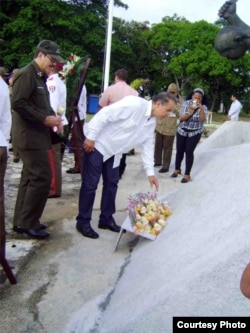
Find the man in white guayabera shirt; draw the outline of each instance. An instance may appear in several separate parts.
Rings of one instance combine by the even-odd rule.
[[[8,143],[10,138],[11,122],[11,110],[9,92],[8,85],[0,75],[0,227],[3,232],[2,237],[4,233],[5,223],[5,218],[4,195],[4,180],[7,163],[7,153]]]
[[[129,96],[125,97],[119,101],[105,107],[92,118],[85,130],[85,140],[83,144],[84,153],[84,166],[82,174],[82,181],[79,198],[79,212],[76,218],[77,221],[76,228],[83,236],[91,238],[98,238],[99,236],[91,227],[90,223],[92,215],[92,211],[97,187],[101,176],[103,177],[103,185],[101,201],[101,212],[98,227],[101,229],[106,229],[116,232],[120,232],[120,227],[115,222],[113,215],[115,212],[115,202],[119,179],[119,165],[122,154],[129,151],[136,146],[141,146],[141,154],[145,170],[150,184],[155,186],[157,191],[159,186],[158,181],[154,175],[154,134],[156,123],[156,118],[165,118],[175,109],[176,105],[175,97],[169,93],[160,93],[148,101],[140,97],[134,96]]]
[[[231,97],[232,103],[229,110],[228,115],[228,120],[237,121],[239,120],[239,115],[242,108],[242,104],[239,101],[236,95],[234,94],[233,93]]]

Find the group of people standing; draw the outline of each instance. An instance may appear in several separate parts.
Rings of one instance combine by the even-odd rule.
[[[18,233],[23,233],[31,238],[46,239],[50,234],[45,230],[47,226],[40,221],[53,183],[53,164],[59,155],[57,143],[53,141],[54,133],[63,133],[63,128],[67,121],[63,116],[63,112],[58,113],[59,109],[64,110],[65,106],[65,90],[62,85],[59,89],[58,72],[60,66],[64,61],[60,54],[60,48],[54,41],[44,40],[37,45],[33,61],[23,68],[19,69],[12,87],[11,103],[12,107],[12,143],[17,148],[22,164],[21,176],[15,205],[13,221],[13,230]],[[113,103],[107,102],[87,126],[83,146],[83,157],[82,184],[79,199],[79,212],[77,216],[77,230],[87,237],[97,238],[98,234],[94,232],[90,225],[93,203],[97,184],[102,174],[104,181],[99,228],[119,232],[120,228],[115,222],[112,215],[115,211],[115,199],[119,178],[119,165],[122,154],[134,148],[135,145],[141,144],[144,148],[142,155],[145,169],[150,183],[158,189],[159,184],[154,175],[153,160],[153,148],[152,139],[154,131],[156,117],[164,118],[175,109],[175,99],[171,94],[163,93],[156,96],[150,102],[137,96],[137,91],[129,90],[122,77],[125,73],[121,72],[116,73],[117,83],[121,88],[121,93],[125,87],[125,91],[117,98],[118,102]],[[7,149],[10,132],[11,120],[9,97],[8,91],[8,104],[4,105],[5,120],[9,120],[7,125],[1,131],[1,143],[3,155],[6,163],[0,166],[4,168],[7,162]],[[56,90],[61,97],[59,103],[53,103],[53,94]],[[5,86],[5,96],[9,86]],[[1,198],[3,197],[3,188]]]
[[[176,136],[176,150],[175,169],[171,176],[172,178],[176,178],[181,172],[181,164],[185,155],[185,172],[183,178],[181,179],[181,183],[186,183],[190,181],[190,174],[194,159],[194,151],[200,139],[203,132],[203,125],[207,116],[207,108],[203,89],[196,87],[184,102],[175,83],[171,83],[166,90],[176,97],[177,101],[176,108],[166,119],[161,119],[157,120],[155,138],[155,167],[161,166],[160,173],[164,173],[169,171],[171,160],[174,141]]]
[[[89,123],[85,124],[82,147],[81,161],[75,161],[75,166],[66,171],[70,173],[81,173],[81,186],[79,196],[78,213],[76,217],[76,228],[83,236],[94,239],[100,236],[91,226],[92,212],[97,188],[101,175],[103,179],[103,184],[98,227],[115,232],[120,232],[120,226],[116,224],[114,217],[116,195],[119,181],[126,167],[126,154],[136,146],[140,146],[143,165],[150,184],[159,190],[159,183],[154,174],[155,167],[160,166],[159,172],[164,173],[169,171],[174,141],[176,137],[176,151],[175,170],[170,177],[176,178],[181,172],[181,165],[185,155],[185,171],[181,182],[186,183],[190,181],[190,174],[194,158],[194,151],[201,137],[203,130],[203,125],[207,116],[207,109],[205,95],[203,89],[199,88],[194,89],[189,97],[183,102],[176,84],[171,83],[166,91],[154,96],[150,101],[138,96],[138,92],[127,84],[127,72],[124,68],[116,71],[113,84],[104,91],[99,101],[99,110]],[[12,89],[12,143],[17,149],[23,164],[13,219],[13,231],[20,233],[24,233],[32,238],[43,239],[49,236],[45,226],[40,220],[48,198],[60,197],[62,181],[61,168],[61,144],[53,141],[54,132],[62,133],[68,121],[65,115],[67,94],[65,85],[59,77],[58,73],[62,68],[64,61],[60,55],[60,48],[54,41],[44,40],[39,43],[36,49],[33,62],[18,71]],[[84,85],[78,107],[84,104],[83,115],[80,119],[82,126],[86,115],[86,89]],[[7,136],[3,140],[7,144]],[[3,133],[8,132],[6,127]],[[80,165],[84,166],[80,171]]]
[[[154,175],[154,166],[162,166],[159,172],[168,172],[170,165],[174,140],[177,131],[177,142],[176,169],[171,177],[177,177],[180,172],[180,166],[185,154],[186,158],[186,170],[181,182],[186,184],[190,179],[190,172],[192,167],[194,150],[200,139],[203,129],[203,124],[206,119],[207,107],[204,103],[205,99],[204,92],[201,88],[194,89],[189,99],[182,103],[176,84],[170,84],[167,91],[153,97],[151,101],[138,97],[138,93],[126,83],[127,72],[123,69],[119,69],[115,74],[114,83],[105,90],[99,101],[99,111],[87,125],[85,129],[84,154],[84,165],[79,200],[79,212],[77,216],[76,228],[85,237],[96,239],[100,235],[91,227],[92,211],[97,187],[101,176],[103,180],[101,203],[101,210],[98,225],[99,229],[108,229],[114,232],[120,232],[120,226],[116,224],[114,217],[115,209],[115,202],[119,179],[121,178],[121,169],[125,171],[124,156],[135,146],[140,145],[144,168],[149,178],[149,182],[158,190],[159,186],[158,181]],[[159,112],[162,107],[167,107],[165,113]],[[177,129],[177,122],[180,120],[179,129]]]

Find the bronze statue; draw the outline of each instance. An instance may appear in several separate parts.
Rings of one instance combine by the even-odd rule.
[[[236,4],[237,0],[230,0],[226,1],[220,9],[218,14],[220,18],[225,19],[229,24],[229,26],[223,27],[217,35],[215,41],[215,49],[223,56],[229,59],[236,60],[240,58],[244,55],[246,51],[250,49],[250,27],[244,22],[240,19],[236,13]]]

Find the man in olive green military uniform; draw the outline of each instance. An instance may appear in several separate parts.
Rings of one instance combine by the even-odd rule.
[[[170,115],[170,116],[164,119],[157,119],[156,127],[155,132],[155,151],[154,155],[155,161],[155,166],[162,166],[158,172],[163,173],[168,172],[171,161],[173,146],[175,135],[176,133],[177,121],[179,117],[179,112],[181,105],[181,99],[179,95],[179,91],[175,83],[171,83],[168,87],[167,92],[169,92],[175,96],[177,100],[176,108]]]
[[[16,202],[13,223],[13,230],[20,233],[24,233],[33,238],[42,239],[48,237],[49,233],[45,231],[46,225],[40,224],[40,218],[43,212],[49,194],[51,182],[51,171],[48,152],[51,147],[52,142],[51,136],[52,128],[57,127],[59,133],[63,129],[60,117],[57,117],[50,105],[49,96],[46,84],[46,73],[51,66],[56,62],[64,62],[60,55],[60,50],[56,43],[49,40],[44,40],[38,44],[33,61],[19,71],[13,86],[12,97],[13,121],[13,128],[12,139],[17,148],[23,163],[23,167]]]

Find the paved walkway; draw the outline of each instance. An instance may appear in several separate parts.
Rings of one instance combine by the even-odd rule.
[[[10,285],[4,274],[0,274],[2,281],[0,285],[1,304],[0,319],[0,331],[8,333],[18,332],[47,333],[125,333],[172,332],[172,316],[248,316],[250,312],[250,302],[241,295],[239,288],[239,281],[242,270],[249,259],[249,237],[250,229],[247,199],[250,195],[249,186],[250,181],[246,166],[250,164],[249,145],[249,125],[240,122],[236,124],[228,122],[207,139],[203,138],[195,154],[195,163],[192,172],[192,181],[187,184],[180,184],[180,178],[174,179],[170,178],[170,173],[160,174],[156,171],[160,184],[159,196],[164,198],[170,203],[173,213],[166,228],[156,241],[147,240],[130,233],[123,234],[116,253],[114,249],[118,234],[97,228],[101,187],[101,182],[98,190],[93,217],[92,226],[100,235],[99,239],[93,240],[82,237],[75,229],[75,221],[80,183],[80,175],[69,175],[64,171],[72,166],[73,154],[66,153],[63,163],[63,194],[61,198],[49,199],[41,222],[48,224],[48,229],[51,234],[50,238],[44,241],[30,240],[24,235],[17,235],[12,232],[11,221],[21,167],[21,163],[15,164],[10,159],[6,175],[7,257],[18,280],[18,285]],[[129,196],[141,191],[150,191],[149,185],[144,173],[138,148],[136,146],[136,155],[127,157],[127,169],[120,183],[117,198],[117,212],[115,216],[117,223],[121,225],[127,216],[126,207]],[[175,152],[174,150],[171,172],[173,168]]]

